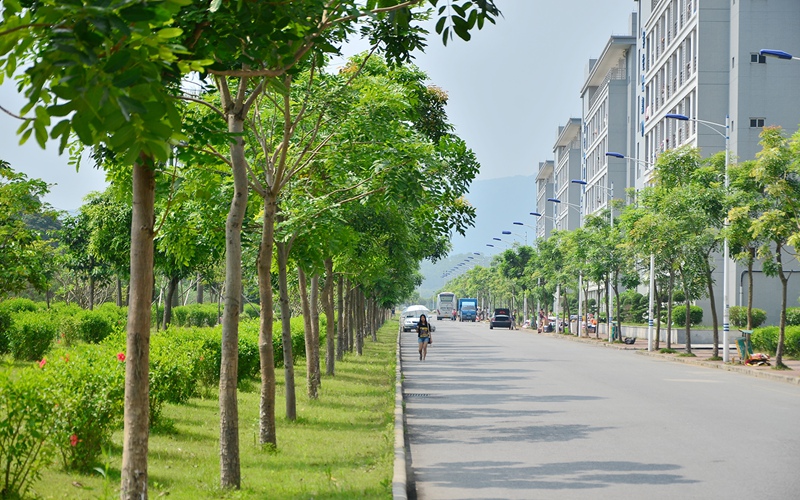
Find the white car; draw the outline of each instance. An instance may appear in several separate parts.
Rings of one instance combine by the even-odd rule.
[[[425,314],[430,324],[431,312],[426,306],[417,305],[415,306],[410,306],[402,311],[401,316],[401,324],[404,332],[415,331],[421,315]],[[435,327],[431,322],[431,331],[435,331]]]

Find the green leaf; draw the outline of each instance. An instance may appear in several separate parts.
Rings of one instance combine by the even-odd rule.
[[[437,34],[441,34],[447,20],[447,18],[446,17],[442,17],[437,21],[435,29]]]
[[[107,61],[104,67],[104,71],[107,73],[116,73],[126,66],[131,59],[131,55],[129,51],[125,50],[121,50],[112,55]]]
[[[135,67],[126,71],[120,75],[114,78],[113,83],[114,86],[120,88],[126,88],[132,86],[136,84],[140,81],[142,75],[142,71],[140,67]]]
[[[222,4],[222,0],[213,0],[210,5],[209,8],[209,12],[213,13],[218,11]]]
[[[159,38],[164,39],[169,39],[174,38],[180,36],[184,31],[180,28],[171,27],[173,28],[164,28],[160,30],[156,33]]]
[[[73,104],[69,103],[58,105],[53,105],[48,108],[48,114],[52,117],[61,117],[66,116],[74,110]]]

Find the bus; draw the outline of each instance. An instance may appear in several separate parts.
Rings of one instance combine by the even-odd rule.
[[[456,307],[456,297],[454,293],[450,292],[440,292],[437,297],[437,320],[441,320],[442,318],[453,319],[453,312]]]

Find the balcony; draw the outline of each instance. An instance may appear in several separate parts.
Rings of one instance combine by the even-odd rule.
[[[612,68],[606,75],[603,80],[592,95],[590,100],[589,107],[592,108],[600,97],[605,95],[609,82],[614,81],[627,81],[627,70],[626,66]]]

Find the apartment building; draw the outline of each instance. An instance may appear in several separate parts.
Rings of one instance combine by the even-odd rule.
[[[570,118],[566,125],[558,127],[558,135],[553,150],[554,154],[553,189],[555,196],[561,203],[554,203],[554,228],[561,230],[575,230],[581,225],[581,197],[582,185],[570,182],[574,179],[582,179],[581,118]]]
[[[759,55],[759,49],[768,48],[800,53],[800,0],[638,0],[639,32],[636,43],[638,80],[635,112],[630,121],[638,124],[633,145],[625,154],[637,158],[634,184],[638,190],[652,182],[652,165],[663,151],[684,145],[698,147],[704,157],[725,150],[726,121],[729,125],[729,143],[731,162],[753,159],[759,150],[759,134],[764,126],[780,125],[789,133],[796,131],[800,120],[800,105],[796,104],[800,89],[800,62],[772,59]],[[757,267],[754,283],[759,291],[755,306],[767,310],[768,321],[776,321],[779,313],[779,302],[775,296],[780,289],[777,280],[768,277]],[[744,305],[742,292],[748,285],[743,267],[731,262],[728,292],[730,305]],[[723,261],[720,255],[715,266],[716,300],[721,322],[722,306]],[[666,118],[668,113],[685,115],[694,120],[683,121]],[[793,297],[800,293],[800,281],[790,281]],[[697,303],[707,311],[711,310],[706,299]],[[800,272],[796,261],[788,264],[794,273]]]
[[[552,203],[547,201],[548,198],[554,197],[554,183],[553,179],[554,165],[554,160],[548,160],[543,162],[539,162],[536,179],[536,208],[534,212],[541,214],[537,217],[536,226],[536,239],[544,239],[548,238],[554,226],[553,225],[555,210]]]
[[[586,182],[581,206],[585,215],[607,208],[610,198],[622,198],[627,187],[644,188],[652,182],[654,164],[661,152],[687,144],[699,148],[704,158],[724,150],[727,120],[731,162],[752,160],[760,149],[759,135],[763,127],[777,125],[792,134],[800,125],[800,63],[760,56],[759,49],[777,49],[800,55],[800,0],[635,0],[635,10],[630,19],[630,36],[611,36],[597,59],[590,60],[580,94],[582,105],[580,146],[582,166],[580,178]],[[573,196],[567,183],[573,178],[572,130],[576,123],[572,118],[566,126],[559,127],[554,162],[540,163],[537,178],[537,212],[554,216],[552,220],[541,220],[537,237],[547,237],[549,227],[574,228],[567,206],[554,206],[545,199],[554,197],[572,202]],[[778,319],[778,279],[770,278],[757,266],[754,281],[757,290],[755,306],[766,310],[770,322]],[[728,292],[730,305],[745,305],[744,291],[749,286],[744,268],[731,262]],[[721,322],[723,269],[721,255],[715,264],[716,300]],[[790,297],[800,296],[800,280],[790,281]],[[800,265],[795,260],[786,265],[790,275],[800,274]],[[669,114],[681,114],[693,119],[686,122],[665,117]],[[608,152],[619,153],[626,158],[608,157]],[[708,300],[697,303],[709,312]]]
[[[598,59],[589,61],[587,76],[580,93],[582,103],[584,166],[582,178],[586,181],[584,201],[584,214],[591,214],[608,207],[612,197],[625,199],[625,190],[633,184],[632,166],[628,160],[606,156],[609,151],[629,156],[627,152],[635,139],[629,118],[635,105],[636,91],[635,37],[631,35],[621,36],[611,36]],[[637,19],[635,14],[630,18],[631,30],[635,30]]]

